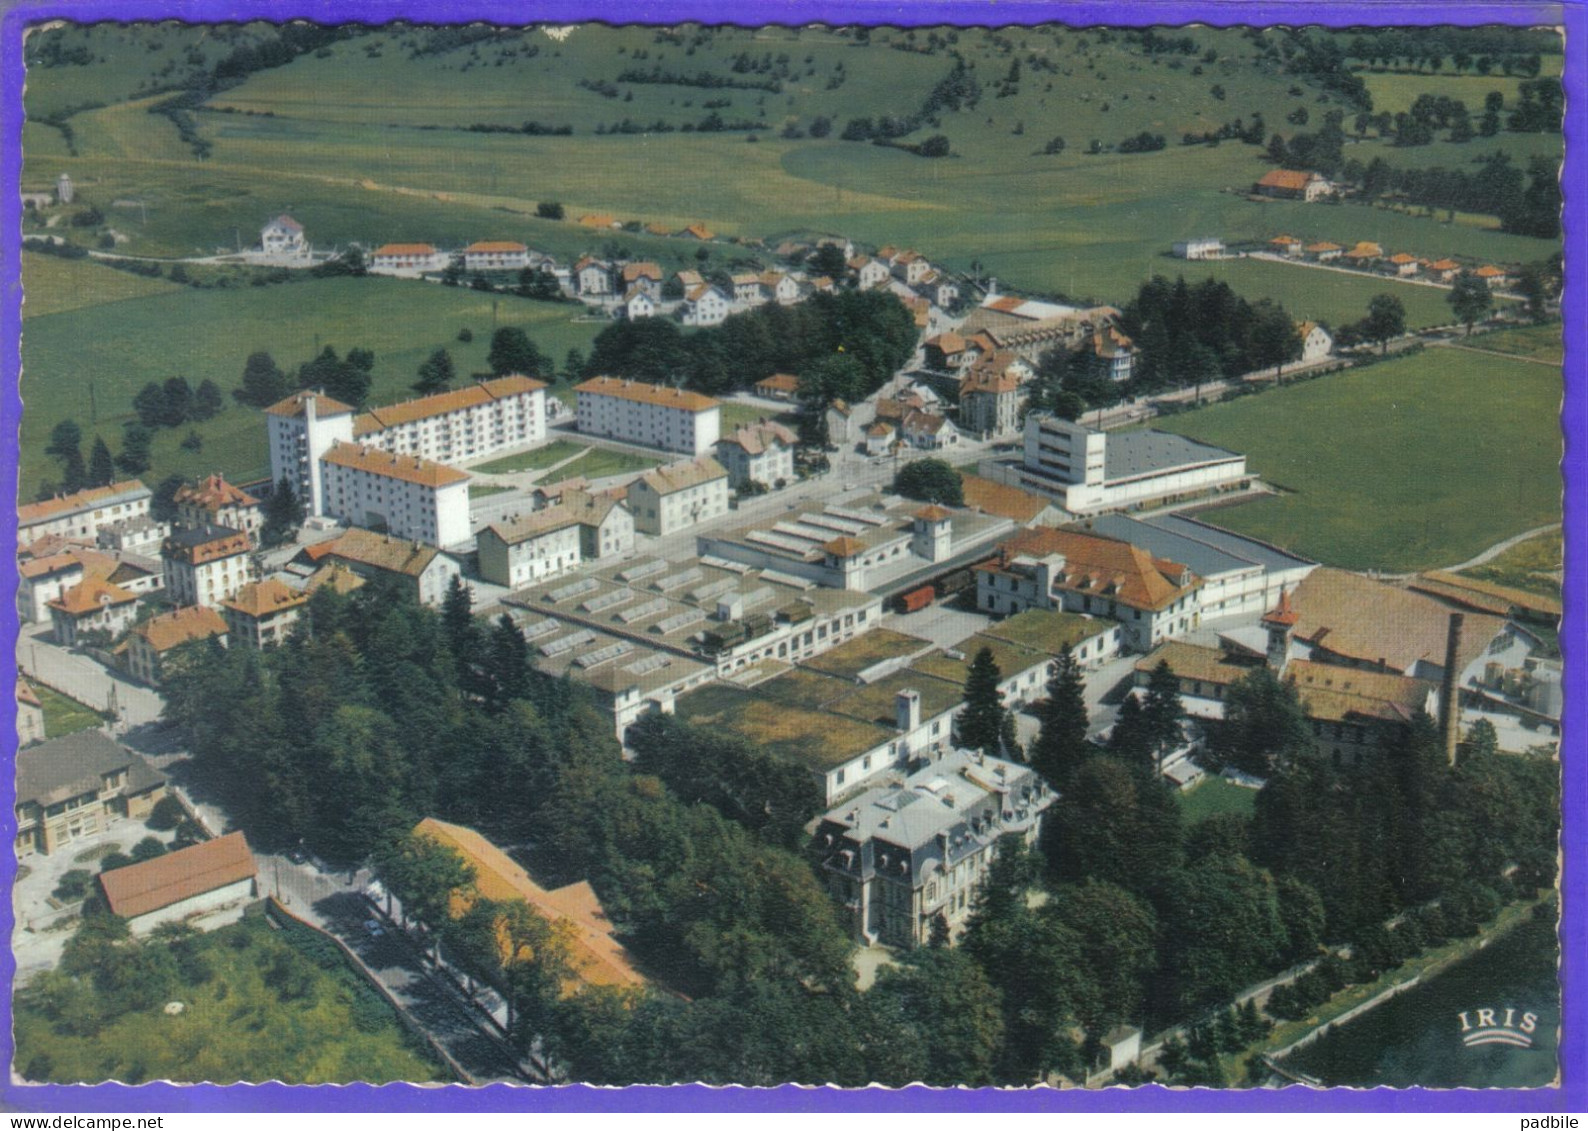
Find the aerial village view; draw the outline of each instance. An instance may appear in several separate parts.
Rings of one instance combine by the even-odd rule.
[[[1543,1087],[1557,1078],[1561,668],[1561,35],[1523,28],[440,26],[168,23],[37,26],[27,35],[23,194],[13,1079],[30,1082],[802,1083],[865,1086]]]

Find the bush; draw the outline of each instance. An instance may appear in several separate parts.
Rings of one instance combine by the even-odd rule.
[[[159,831],[167,831],[177,828],[186,817],[186,812],[181,803],[175,796],[168,795],[155,804],[146,823],[147,827]]]
[[[104,856],[101,861],[101,874],[122,868],[136,862],[133,858],[116,850]]]
[[[92,880],[92,874],[84,869],[72,869],[63,874],[52,894],[58,900],[69,903],[79,901],[86,893]]]
[[[166,854],[168,850],[165,844],[156,837],[151,836],[141,839],[131,850],[131,859],[140,862],[155,858]]]
[[[538,218],[553,220],[562,220],[565,214],[563,205],[559,202],[553,201],[546,201],[537,204],[536,214]]]

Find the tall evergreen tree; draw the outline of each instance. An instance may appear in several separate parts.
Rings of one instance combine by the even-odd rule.
[[[962,746],[994,755],[999,754],[1006,713],[999,687],[1001,673],[989,648],[983,647],[972,659],[964,689],[965,706],[957,721],[959,742]]]
[[[422,395],[430,395],[447,391],[455,377],[455,367],[449,353],[444,349],[437,349],[418,368],[418,379],[411,387]]]
[[[1030,751],[1030,762],[1055,787],[1062,789],[1073,773],[1095,751],[1087,736],[1089,722],[1084,695],[1084,684],[1078,664],[1069,650],[1065,650],[1056,661],[1055,672],[1048,685],[1048,697],[1041,714],[1041,729]]]
[[[239,402],[255,407],[266,407],[282,399],[289,391],[289,381],[268,352],[258,351],[249,355],[245,363],[241,386],[232,393]]]
[[[530,669],[527,643],[509,615],[504,613],[490,630],[487,648],[491,689],[490,700],[494,709],[501,710],[512,700],[524,698],[529,692]]]
[[[115,481],[115,464],[109,448],[102,437],[96,436],[91,452],[87,474],[87,486],[107,486]]]
[[[497,329],[493,335],[487,359],[488,364],[493,374],[500,376],[514,373],[529,376],[538,376],[549,367],[545,357],[520,327],[506,326]]]
[[[127,474],[133,476],[141,475],[150,465],[151,460],[152,432],[140,423],[133,422],[126,425],[123,436],[122,450],[116,461],[118,467]]]
[[[303,500],[299,499],[289,479],[283,476],[277,483],[265,506],[264,520],[260,534],[262,543],[267,546],[281,545],[291,540],[296,534],[306,517],[306,509]]]
[[[1161,661],[1151,674],[1141,716],[1151,758],[1151,767],[1155,773],[1161,773],[1164,756],[1182,742],[1180,724],[1184,711],[1179,696],[1179,680],[1165,661]]]
[[[67,419],[58,423],[52,431],[51,438],[45,452],[59,460],[62,470],[61,492],[68,494],[81,490],[85,484],[87,473],[81,451],[82,435],[80,427],[74,420]]]

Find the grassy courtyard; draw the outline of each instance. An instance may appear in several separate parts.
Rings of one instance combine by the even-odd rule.
[[[504,474],[528,470],[543,470],[588,450],[584,446],[569,440],[560,439],[541,447],[474,465],[469,470],[485,474]]]
[[[1209,520],[1338,567],[1399,572],[1444,567],[1461,562],[1509,536],[1560,519],[1560,375],[1540,365],[1448,349],[1430,350],[1167,418],[1155,426],[1247,454],[1250,469],[1285,490],[1282,495],[1208,512]]]
[[[1227,814],[1248,817],[1253,815],[1257,791],[1239,786],[1219,777],[1208,777],[1188,791],[1176,794],[1184,822],[1188,827],[1207,818]]]
[[[44,716],[45,736],[51,739],[98,727],[104,722],[104,717],[99,711],[44,685],[31,683],[38,696]]]

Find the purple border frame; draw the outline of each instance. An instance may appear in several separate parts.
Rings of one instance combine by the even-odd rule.
[[[0,499],[17,495],[21,305],[19,266],[21,220],[22,30],[46,19],[97,21],[179,19],[191,22],[249,20],[494,22],[801,23],[822,21],[900,25],[1065,23],[1131,26],[1203,23],[1215,26],[1250,24],[1553,25],[1566,27],[1565,56],[1565,386],[1563,403],[1566,575],[1561,645],[1565,659],[1566,708],[1563,720],[1562,1017],[1559,1088],[1520,1090],[1341,1089],[1173,1090],[1159,1086],[1103,1091],[780,1088],[634,1087],[628,1089],[386,1086],[172,1085],[27,1086],[0,1082],[0,1108],[27,1112],[583,1112],[587,1111],[1120,1112],[1446,1111],[1564,1113],[1588,1108],[1588,1034],[1582,1021],[1588,926],[1580,903],[1587,889],[1581,857],[1588,852],[1588,783],[1577,762],[1576,731],[1588,701],[1588,629],[1580,615],[1577,588],[1588,543],[1581,492],[1588,488],[1588,420],[1583,409],[1588,379],[1588,306],[1583,299],[1588,253],[1588,182],[1582,148],[1588,138],[1588,0],[1562,0],[1558,3],[1362,0],[1321,5],[1294,0],[1133,0],[1128,10],[1106,0],[925,0],[913,9],[874,0],[553,0],[531,6],[501,0],[0,0],[0,308]],[[5,598],[0,604],[0,645],[13,652],[20,629],[15,604],[15,527],[0,523],[0,556]],[[7,1070],[13,1053],[9,986],[15,966],[8,946],[0,948],[0,1052]],[[14,786],[9,773],[0,775],[0,846],[15,839]],[[15,734],[15,699],[0,696],[0,735]],[[17,868],[13,853],[0,849],[0,879],[11,880]],[[0,901],[0,935],[9,938],[13,923],[9,898]]]

